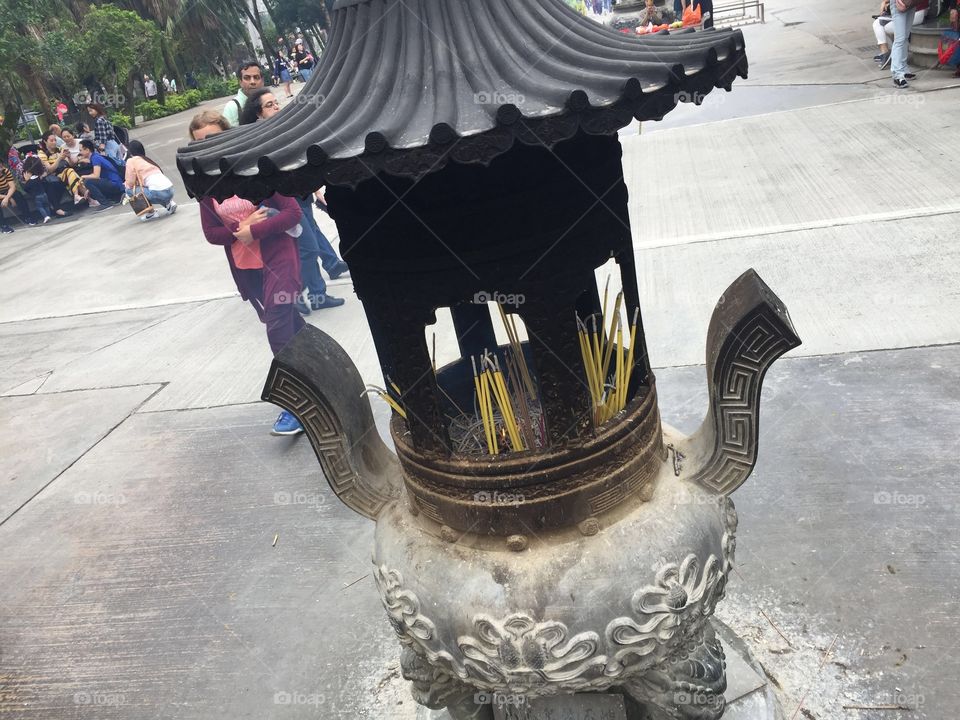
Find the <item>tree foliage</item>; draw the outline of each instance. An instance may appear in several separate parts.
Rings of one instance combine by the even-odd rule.
[[[94,72],[101,78],[111,78],[115,87],[126,87],[128,79],[143,67],[152,68],[159,61],[160,34],[155,25],[140,18],[136,13],[109,5],[93,6],[84,19],[82,41],[82,49]]]

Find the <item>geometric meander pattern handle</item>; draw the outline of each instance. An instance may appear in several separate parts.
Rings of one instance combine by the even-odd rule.
[[[707,366],[710,407],[703,423],[691,440],[693,480],[707,488],[722,494],[732,493],[746,481],[755,466],[758,448],[760,396],[765,373],[776,359],[801,343],[784,305],[752,268],[735,281],[723,295],[711,319],[707,345]]]
[[[351,359],[334,340],[314,327],[306,325],[274,359],[261,397],[291,412],[300,420],[330,487],[343,503],[361,515],[375,521],[384,506],[399,496],[401,484],[399,464],[395,455],[386,447],[377,431],[367,397],[363,393],[365,386]]]

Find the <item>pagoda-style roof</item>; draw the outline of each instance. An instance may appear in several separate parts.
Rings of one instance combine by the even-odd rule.
[[[746,77],[747,63],[742,33],[730,30],[680,31],[636,37],[612,31],[574,12],[560,0],[339,0],[334,11],[330,42],[306,87],[292,104],[270,120],[234,130],[180,149],[177,162],[189,191],[198,195],[263,197],[271,193],[304,194],[324,184],[352,186],[380,171],[415,179],[444,166],[446,162],[487,163],[517,142],[550,146],[579,132],[610,135],[633,120],[659,120],[679,102],[697,101],[717,86],[729,89],[736,76]]]

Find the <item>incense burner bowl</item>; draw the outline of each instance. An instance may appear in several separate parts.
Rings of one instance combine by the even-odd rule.
[[[723,593],[734,552],[737,517],[731,500],[697,486],[684,469],[676,476],[673,451],[658,463],[658,470],[633,501],[563,532],[526,533],[511,552],[501,540],[470,533],[446,534],[432,521],[414,513],[402,502],[390,504],[378,518],[374,553],[375,577],[387,615],[402,644],[401,664],[417,702],[431,708],[446,707],[453,718],[490,718],[494,705],[524,705],[539,697],[582,692],[618,692],[632,705],[661,717],[716,718],[723,712],[725,683],[723,651],[708,621]],[[683,439],[667,427],[663,436],[672,444]],[[507,510],[516,493],[501,493]]]
[[[799,343],[785,308],[754,271],[748,271],[729,287],[714,312],[707,338],[707,372],[710,406],[700,429],[688,438],[660,422],[653,376],[617,416],[583,441],[499,458],[457,458],[419,451],[397,415],[391,423],[396,455],[379,437],[360,376],[342,347],[309,325],[275,359],[263,396],[300,417],[333,492],[350,508],[377,522],[372,562],[382,602],[402,647],[401,664],[417,702],[430,708],[446,708],[454,719],[493,720],[495,705],[577,692],[623,694],[630,718],[714,720],[724,714],[724,652],[708,621],[723,593],[734,554],[737,517],[729,495],[747,479],[756,461],[760,390],[764,374],[775,359]]]

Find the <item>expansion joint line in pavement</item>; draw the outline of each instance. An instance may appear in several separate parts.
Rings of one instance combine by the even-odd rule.
[[[119,427],[167,386],[167,382],[161,383],[145,383],[137,387],[156,385],[156,389],[132,409],[119,421],[111,427],[89,447],[46,483],[7,516],[0,520],[0,526],[3,525],[48,487],[71,469],[76,464],[108,437]],[[77,391],[64,391],[68,393]]]
[[[919,218],[936,217],[946,215],[960,214],[960,204],[935,207],[923,207],[817,220],[774,226],[751,228],[720,233],[682,236],[661,243],[635,247],[635,253],[684,245],[787,234],[812,230],[834,228],[860,224],[891,222]]]

